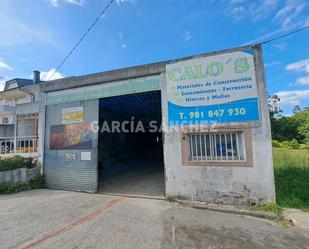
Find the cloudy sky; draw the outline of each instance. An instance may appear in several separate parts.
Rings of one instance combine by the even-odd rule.
[[[58,77],[86,74],[129,66],[148,63],[217,50],[263,41],[298,28],[309,25],[309,0],[208,0],[115,0],[115,2],[62,68],[54,77]],[[30,78],[33,70],[41,70],[43,78],[48,78],[55,68],[84,32],[109,0],[1,0],[0,11],[0,83],[2,87],[4,81],[17,77]],[[309,106],[309,30],[308,30],[263,46],[268,90],[270,94],[278,94],[281,98],[281,102],[285,113],[289,115],[294,105]]]

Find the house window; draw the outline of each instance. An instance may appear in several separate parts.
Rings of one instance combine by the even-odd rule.
[[[182,140],[181,144],[182,148],[182,161],[184,166],[203,166],[234,167],[251,166],[253,165],[252,144],[251,131],[250,127],[245,126],[225,127],[210,127],[203,129],[189,130],[184,130],[182,134]]]
[[[244,146],[243,132],[222,132],[218,133],[194,133],[188,135],[189,151],[189,160],[192,161],[244,161],[245,157]]]
[[[12,82],[14,83],[9,83],[7,87],[7,90],[15,88],[19,87],[18,86],[16,82]]]
[[[2,117],[2,124],[9,124],[9,118],[7,117]]]
[[[38,135],[38,115],[37,113],[33,113],[31,114],[27,114],[17,115],[17,136],[20,137],[37,137]]]

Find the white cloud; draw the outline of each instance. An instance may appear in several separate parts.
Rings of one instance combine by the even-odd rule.
[[[282,64],[281,63],[280,61],[274,61],[272,62],[263,64],[266,66],[264,67],[270,67],[278,65]]]
[[[50,4],[54,7],[59,7],[61,3],[62,2],[66,4],[74,5],[83,6],[85,2],[85,0],[48,0]]]
[[[136,0],[116,0],[116,3],[119,5],[125,3],[135,3],[138,1]]]
[[[309,58],[307,59],[301,60],[287,65],[286,68],[286,70],[291,71],[305,72],[309,73]]]
[[[242,6],[235,6],[230,9],[230,13],[233,17],[234,22],[235,21],[239,21],[243,19],[244,19],[246,12],[245,8]]]
[[[48,71],[41,71],[41,79],[42,81],[53,80],[59,79],[64,77],[64,75],[58,72],[54,72],[57,70],[54,68],[53,68]],[[49,77],[53,76],[52,77],[52,78]]]
[[[289,83],[289,86],[298,85],[309,85],[309,58],[307,59],[305,59],[286,65],[285,69],[289,71],[299,72],[303,72],[307,73],[307,75],[300,77],[297,78],[294,83]]]
[[[309,19],[304,13],[306,6],[305,0],[286,0],[284,3],[282,8],[279,8],[280,0],[268,0],[246,1],[236,1],[220,0],[228,4],[227,13],[232,17],[234,21],[238,21],[244,19],[247,21],[258,21],[267,18],[272,17],[273,23],[278,26],[271,31],[262,35],[243,44],[244,45],[259,43],[276,36],[281,35],[292,30],[305,27],[309,23]],[[278,50],[282,51],[286,49],[286,47],[279,46]],[[240,7],[242,7],[246,10],[240,12]]]
[[[122,41],[123,41],[123,36],[122,32],[118,32],[119,39]]]
[[[5,84],[5,82],[4,77],[0,76],[0,91],[3,91]]]
[[[263,0],[259,2],[251,1],[256,3],[251,3],[250,7],[250,11],[252,16],[254,20],[258,20],[263,19],[270,15],[277,7],[278,3],[278,0]]]
[[[305,4],[303,0],[286,0],[286,1],[283,7],[279,10],[277,12],[274,18],[274,20],[280,21],[282,29],[283,28],[287,28],[291,25],[290,24],[294,23],[298,20],[299,20],[300,15],[304,9],[305,8]]]
[[[82,6],[85,2],[85,0],[64,0],[65,2],[70,4]]]
[[[253,1],[245,0],[221,0],[222,5],[225,10],[226,14],[232,18],[234,22],[238,22],[244,20],[253,21],[257,21],[262,20],[268,18],[272,18],[274,22],[278,24],[280,28],[284,31],[291,28],[289,26],[301,26],[308,22],[309,20],[306,21],[307,16],[303,14],[306,7],[306,0],[285,0],[285,3],[281,0],[257,0]]]
[[[49,3],[54,7],[58,7],[59,5],[59,0],[49,0]]]
[[[121,31],[119,31],[118,34],[119,39],[121,43],[121,47],[124,48],[128,47],[127,46],[125,42],[124,44],[124,39],[123,35]]]
[[[13,70],[13,68],[6,63],[5,63],[3,59],[0,58],[0,69]],[[0,79],[1,81],[1,77]]]
[[[285,42],[280,42],[282,43],[278,43],[273,46],[280,52],[285,51],[287,48],[287,43]]]
[[[227,7],[226,11],[228,15],[232,17],[232,19],[236,22],[240,21],[246,18],[248,18],[251,20],[255,21],[263,19],[267,17],[277,8],[278,4],[278,0],[260,0],[256,1],[236,0],[221,0],[223,4]]]
[[[187,30],[185,30],[182,35],[185,41],[190,41],[192,38],[192,33]]]
[[[27,43],[31,43],[46,42],[50,44],[55,45],[56,43],[50,39],[49,35],[46,31],[42,32],[36,30],[32,27],[28,26],[27,24],[17,20],[10,16],[5,15],[2,13],[0,13],[0,46],[6,46],[23,45]]]
[[[300,105],[302,100],[306,100],[309,99],[309,89],[305,90],[301,90],[289,91],[280,91],[276,93],[275,93],[280,99],[280,104],[282,105],[291,106]]]
[[[297,78],[295,83],[292,85],[309,85],[309,75],[306,76]]]

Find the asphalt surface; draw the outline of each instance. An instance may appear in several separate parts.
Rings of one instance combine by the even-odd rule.
[[[90,248],[132,248],[136,249],[143,248],[209,248],[213,249],[220,248],[261,248],[265,249],[276,248],[309,248],[309,232],[304,230],[295,228],[285,228],[277,224],[259,219],[219,213],[196,209],[184,208],[163,200],[118,197],[51,190],[35,190],[17,194],[0,196],[0,248]]]

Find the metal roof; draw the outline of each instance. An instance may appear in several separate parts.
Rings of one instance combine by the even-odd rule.
[[[12,89],[8,89],[8,85],[11,83],[17,83],[18,88],[20,88],[28,85],[35,84],[32,82],[34,81],[30,79],[14,78],[16,79],[12,79],[8,81],[7,80],[5,86],[4,91],[6,90],[10,90]]]
[[[100,100],[100,107],[106,110],[116,112],[124,112],[128,114],[132,113],[136,114],[143,113],[148,113],[146,114],[157,112],[161,112],[161,95],[160,91],[150,91],[152,92],[147,92],[139,94],[124,95],[120,96],[104,98]]]

